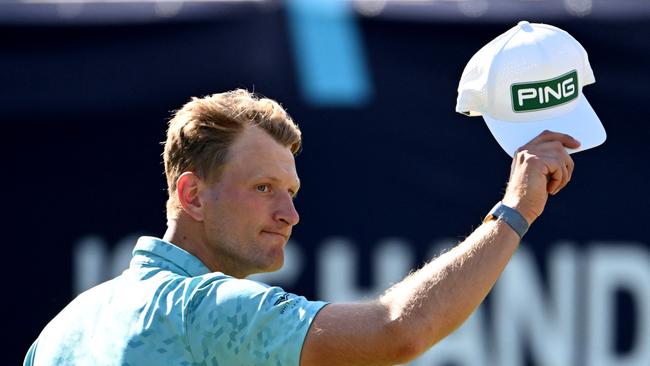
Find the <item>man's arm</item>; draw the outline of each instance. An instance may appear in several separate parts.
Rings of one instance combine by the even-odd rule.
[[[317,315],[305,340],[301,357],[301,365],[389,365],[407,362],[425,351],[460,326],[479,305],[491,289],[519,244],[520,238],[510,226],[501,220],[485,222],[465,240],[453,249],[430,262],[388,290],[383,296],[371,302],[328,305]],[[544,132],[520,149],[514,157],[508,186],[502,202],[516,209],[531,223],[542,213],[549,194],[556,194],[567,184],[573,171],[573,162],[564,147],[575,148],[580,144],[567,135],[549,132]]]

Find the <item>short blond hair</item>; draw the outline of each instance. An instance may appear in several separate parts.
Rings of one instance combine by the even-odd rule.
[[[201,98],[194,97],[172,116],[169,122],[163,156],[169,196],[166,206],[167,218],[177,218],[181,208],[176,195],[177,179],[182,173],[190,171],[206,181],[217,179],[226,160],[229,148],[244,129],[249,126],[258,126],[264,130],[279,143],[289,148],[295,156],[301,148],[301,131],[282,106],[272,99],[264,98],[243,89],[238,89]]]

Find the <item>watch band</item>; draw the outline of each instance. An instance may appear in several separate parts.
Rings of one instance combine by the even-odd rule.
[[[516,210],[510,207],[505,205],[501,202],[498,202],[490,211],[482,222],[486,222],[492,220],[500,219],[506,223],[517,233],[520,238],[523,238],[529,227],[527,220]]]

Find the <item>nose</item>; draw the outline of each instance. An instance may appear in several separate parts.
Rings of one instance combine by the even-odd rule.
[[[274,219],[278,221],[284,222],[290,226],[296,225],[299,221],[299,215],[295,207],[292,197],[288,194],[285,196],[283,195],[282,199],[277,210],[276,210]]]

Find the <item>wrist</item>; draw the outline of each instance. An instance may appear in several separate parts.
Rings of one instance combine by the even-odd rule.
[[[506,206],[511,208],[515,210],[525,219],[529,226],[540,216],[534,212],[534,211],[528,208],[525,204],[520,201],[522,200],[514,199],[509,199],[506,196],[501,202]]]
[[[521,213],[515,209],[506,205],[502,202],[498,202],[490,211],[483,220],[483,223],[494,220],[499,220],[505,223],[518,235],[521,240],[528,230],[530,225],[526,218]]]

